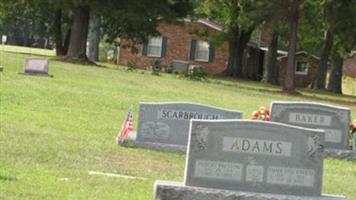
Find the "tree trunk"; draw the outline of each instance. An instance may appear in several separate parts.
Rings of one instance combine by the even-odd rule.
[[[88,53],[87,57],[88,55],[89,60],[94,61],[99,61],[99,47],[101,31],[100,32],[101,24],[101,16],[97,15],[98,14],[93,14],[92,16],[91,14],[90,26],[88,38],[89,42]]]
[[[283,87],[283,90],[289,93],[293,93],[295,91],[294,80],[295,68],[295,64],[296,58],[295,60],[297,41],[298,26],[299,16],[299,10],[300,0],[294,0],[291,2],[290,19],[290,31],[289,46],[288,55],[287,66],[286,75]]]
[[[63,49],[65,56],[67,53],[69,48],[70,40],[71,33],[71,29],[70,27],[67,31],[67,32],[64,39]]]
[[[238,54],[236,55],[237,57],[238,62],[237,69],[237,75],[239,78],[243,78],[247,77],[247,73],[248,69],[246,69],[247,65],[244,66],[243,63],[243,58],[245,54],[246,53],[244,53],[247,47],[247,43],[249,42],[252,32],[253,31],[248,31],[242,30],[240,34],[238,46]],[[258,59],[257,57],[256,59]]]
[[[273,31],[272,34],[272,39],[269,44],[267,55],[267,61],[264,65],[263,82],[275,84],[278,84],[278,75],[277,58],[278,52],[277,54],[278,46],[278,41],[279,35],[277,31]]]
[[[230,34],[229,41],[229,55],[227,67],[225,71],[223,73],[228,76],[235,77],[237,77],[237,57],[234,55],[237,55],[238,49],[238,44],[239,38],[238,31],[234,30],[232,30]]]
[[[62,11],[61,9],[57,9],[55,12],[55,14],[53,26],[53,31],[55,42],[56,56],[61,56],[65,55],[64,48],[63,50],[62,32]]]
[[[333,64],[333,65],[330,76],[329,77],[329,81],[327,89],[332,92],[340,94],[342,94],[342,82],[343,64],[343,60],[341,56],[337,53],[336,54]]]
[[[315,80],[313,84],[313,88],[316,89],[325,89],[327,72],[329,56],[333,45],[333,35],[329,28],[326,33],[326,36],[322,52],[318,70],[317,71],[316,79]]]
[[[239,33],[238,29],[233,29],[230,34],[229,43],[229,55],[227,67],[223,74],[233,77],[237,77],[241,78],[244,77],[243,72],[243,58],[245,50],[247,46],[247,44],[251,36],[252,32],[253,31],[247,31],[243,30]]]
[[[88,60],[86,54],[86,45],[88,34],[89,23],[90,13],[90,7],[88,6],[81,6],[73,8],[73,20],[71,29],[71,33],[69,47],[66,57],[69,60],[77,61],[82,62],[87,62]]]

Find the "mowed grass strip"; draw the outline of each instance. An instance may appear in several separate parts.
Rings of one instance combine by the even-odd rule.
[[[262,106],[269,106],[271,101],[280,100],[315,101],[348,107],[352,109],[352,117],[356,118],[355,96],[330,95],[326,93],[313,93],[308,90],[300,90],[304,96],[287,96],[279,93],[280,87],[273,86],[247,81],[236,81],[216,79],[209,79],[209,82],[197,82],[167,74],[153,76],[147,71],[126,71],[125,68],[105,64],[107,68],[84,66],[59,62],[54,60],[50,60],[50,72],[55,78],[16,75],[23,70],[24,61],[28,54],[0,51],[0,65],[4,66],[4,71],[0,75],[0,199],[121,199],[125,200],[140,199],[152,199],[154,180],[183,180],[185,155],[126,147],[115,146],[114,139],[130,105],[134,107],[134,122],[137,122],[139,102],[176,101],[187,101],[213,105],[242,111],[245,118],[249,118],[251,112]],[[356,192],[353,185],[356,181],[356,162],[326,159],[322,192],[346,195],[350,199],[356,199]],[[111,177],[88,175],[89,170],[148,178],[145,180],[130,180]]]

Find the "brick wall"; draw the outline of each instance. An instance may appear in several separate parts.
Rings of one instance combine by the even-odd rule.
[[[296,60],[306,60],[309,64],[308,74],[306,75],[295,74],[294,83],[296,87],[307,87],[311,84],[314,79],[316,75],[319,63],[319,60],[311,56],[306,55],[305,53],[301,53],[296,55]],[[283,57],[279,62],[278,64],[279,68],[279,84],[283,86],[285,78],[286,74],[287,62],[287,57]]]
[[[344,63],[343,68],[343,72],[345,76],[355,77],[356,79],[356,56],[352,57],[354,58],[347,59]]]
[[[191,64],[195,65],[199,65],[209,74],[213,75],[221,73],[226,67],[228,59],[228,46],[229,45],[225,44],[220,47],[215,49],[215,59],[211,62],[203,62],[193,61],[189,59],[190,55],[191,41],[192,39],[197,40],[204,40],[204,37],[200,37],[195,33],[203,31],[208,32],[213,35],[217,31],[199,22],[184,22],[181,24],[172,24],[162,23],[158,26],[158,30],[161,34],[163,36],[167,37],[166,55],[162,58],[143,56],[142,53],[143,45],[136,45],[138,51],[136,55],[131,52],[131,48],[124,48],[131,42],[122,38],[120,52],[118,56],[119,64],[126,65],[130,62],[135,59],[138,67],[145,68],[149,67],[152,61],[156,60],[160,60],[162,64],[168,65],[174,59],[187,61]]]

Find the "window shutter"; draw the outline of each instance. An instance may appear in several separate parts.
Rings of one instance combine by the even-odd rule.
[[[195,40],[191,40],[190,56],[190,60],[194,60],[195,58],[196,44],[197,41]]]
[[[211,44],[209,47],[209,62],[213,62],[215,57],[215,49]]]
[[[142,55],[147,56],[148,48],[148,42],[143,44],[143,48]]]
[[[163,36],[162,39],[161,55],[161,57],[165,57],[166,55],[167,40],[167,37]]]

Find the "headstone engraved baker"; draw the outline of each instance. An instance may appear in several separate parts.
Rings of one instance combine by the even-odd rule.
[[[321,195],[323,168],[322,146],[324,141],[324,132],[320,130],[303,128],[280,123],[244,120],[191,120],[186,163],[184,183],[155,181],[155,198],[161,200],[185,200],[192,199],[196,200],[251,199],[255,200],[264,199],[277,200],[296,199],[301,200],[310,199],[346,199],[340,196]]]
[[[24,72],[19,74],[29,75],[33,75],[48,76],[52,76],[48,74],[48,67],[49,63],[47,59],[37,58],[27,58],[25,62]]]
[[[349,127],[351,118],[350,115],[350,109],[347,108],[334,106],[316,103],[302,102],[280,102],[276,101],[271,103],[271,121],[279,122],[294,125],[301,126],[309,128],[316,128],[321,129],[325,131],[325,148],[330,149],[342,149],[344,150],[349,149]]]
[[[137,137],[135,143],[137,146],[176,151],[186,151],[186,147],[188,139],[189,123],[190,119],[206,119],[210,120],[227,119],[240,119],[242,116],[241,112],[199,104],[178,102],[169,102],[163,103],[140,103]]]

